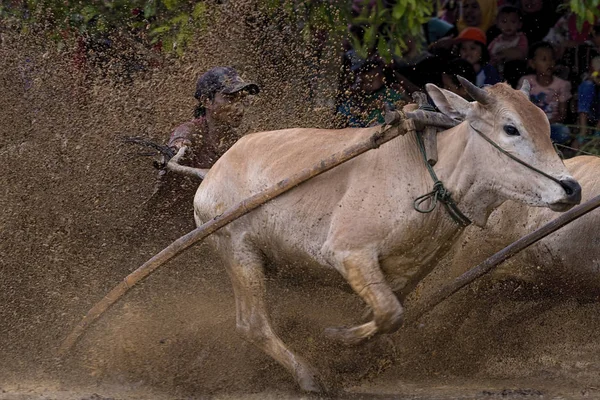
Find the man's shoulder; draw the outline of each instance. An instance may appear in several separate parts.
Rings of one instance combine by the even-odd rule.
[[[191,120],[183,122],[179,126],[184,127],[182,126],[193,128],[203,128],[205,120],[204,116],[199,118],[195,118]]]
[[[195,132],[200,131],[204,129],[204,118],[196,118],[189,121],[184,122],[177,126],[174,130],[174,131],[179,132],[189,131],[190,132]]]

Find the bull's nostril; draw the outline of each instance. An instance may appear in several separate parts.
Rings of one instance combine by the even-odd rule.
[[[567,195],[572,195],[573,191],[573,189],[568,186],[563,185],[563,187]]]
[[[578,204],[581,200],[581,187],[578,182],[572,179],[565,179],[560,181],[560,186],[564,189],[569,201]]]

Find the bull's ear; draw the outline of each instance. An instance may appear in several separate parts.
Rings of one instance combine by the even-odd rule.
[[[444,114],[456,120],[463,121],[471,110],[473,106],[472,104],[463,98],[445,89],[440,88],[433,84],[430,83],[425,85],[427,92],[439,110]]]

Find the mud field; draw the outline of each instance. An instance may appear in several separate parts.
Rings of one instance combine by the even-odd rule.
[[[67,358],[57,359],[56,348],[82,316],[121,279],[175,239],[194,228],[191,201],[197,183],[187,179],[155,202],[146,202],[152,193],[156,174],[149,157],[138,156],[139,149],[121,143],[122,136],[143,135],[163,143],[172,128],[191,117],[195,101],[192,96],[196,75],[217,64],[233,65],[262,86],[241,132],[297,126],[333,126],[323,100],[335,85],[327,76],[336,62],[318,64],[323,81],[305,66],[315,64],[306,53],[294,56],[292,32],[267,32],[248,22],[226,34],[205,37],[196,50],[181,60],[166,59],[160,66],[123,85],[112,78],[84,77],[70,66],[67,56],[32,38],[3,33],[0,45],[0,198],[0,400],[227,399],[310,398],[298,392],[292,378],[272,360],[236,335],[233,294],[225,271],[207,245],[196,245],[135,288],[86,334]],[[483,283],[458,294],[412,326],[349,349],[325,339],[321,333],[325,327],[357,323],[364,310],[359,298],[336,276],[313,276],[293,267],[279,265],[269,273],[268,294],[274,327],[288,345],[306,358],[320,371],[332,398],[357,399],[600,399],[600,304],[575,288],[567,293],[513,282]],[[431,290],[449,279],[442,268],[431,275],[417,292]],[[273,54],[263,51],[265,41],[290,51]],[[322,97],[312,102],[307,94],[315,83]],[[408,309],[418,296],[412,295],[405,304]],[[325,54],[322,59],[329,61],[336,57]]]

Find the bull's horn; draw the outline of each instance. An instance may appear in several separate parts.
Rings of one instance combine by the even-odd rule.
[[[478,87],[472,83],[468,80],[461,76],[457,75],[457,77],[462,85],[470,96],[479,103],[483,105],[487,105],[491,103],[491,98],[489,94],[484,90]]]
[[[530,95],[530,89],[531,87],[529,82],[527,79],[523,79],[522,86],[521,84],[520,91],[522,91],[529,99]]]

